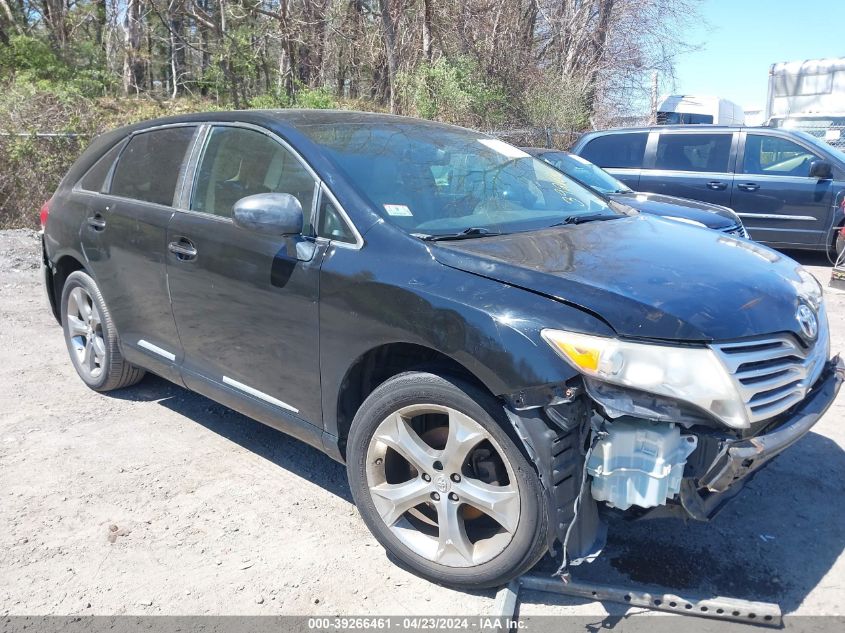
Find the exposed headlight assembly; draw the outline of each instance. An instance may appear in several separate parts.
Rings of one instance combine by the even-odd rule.
[[[726,369],[713,351],[705,347],[684,347],[630,342],[618,339],[550,329],[544,329],[541,335],[560,356],[584,374],[599,380],[673,398],[690,403],[710,413],[729,427],[744,428],[749,426],[745,407]]]

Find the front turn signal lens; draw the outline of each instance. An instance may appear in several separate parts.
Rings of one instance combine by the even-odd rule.
[[[581,344],[577,344],[559,340],[551,340],[552,345],[565,355],[576,367],[589,372],[595,372],[598,368],[601,355],[601,350],[596,347],[592,347]]]

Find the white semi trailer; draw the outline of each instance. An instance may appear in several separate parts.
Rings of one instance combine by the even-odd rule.
[[[845,57],[824,59],[777,63],[770,66],[768,93],[765,118],[769,126],[803,130],[826,140],[834,145],[845,145]]]

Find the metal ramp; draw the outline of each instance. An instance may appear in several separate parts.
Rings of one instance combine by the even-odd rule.
[[[494,610],[496,615],[504,622],[516,622],[520,594],[521,590],[536,591],[581,598],[595,601],[612,602],[665,612],[772,627],[782,627],[782,614],[779,605],[772,603],[758,602],[722,597],[709,597],[682,596],[671,592],[657,593],[632,586],[628,587],[582,582],[569,577],[545,576],[534,574],[526,574],[515,580],[498,592]]]

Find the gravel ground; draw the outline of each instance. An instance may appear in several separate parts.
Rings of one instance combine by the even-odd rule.
[[[135,387],[103,396],[88,389],[76,376],[39,283],[37,235],[30,231],[1,231],[0,236],[0,404],[0,614],[485,614],[493,612],[494,592],[456,592],[421,580],[397,568],[367,531],[352,504],[343,467],[308,446],[152,375]],[[576,577],[611,582],[661,583],[678,591],[780,602],[785,614],[845,614],[845,506],[842,502],[845,467],[842,397],[815,430],[773,463],[710,525],[659,520],[611,527],[607,552],[597,563],[576,570]],[[521,614],[624,614],[625,607],[539,594],[524,595]],[[845,349],[845,294],[827,293],[834,350]],[[830,274],[823,257],[798,256],[826,286]],[[541,570],[554,564],[544,559]]]

